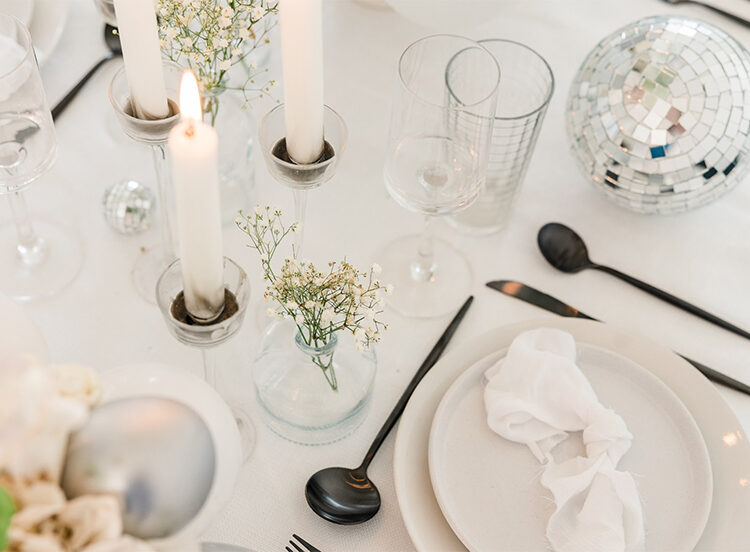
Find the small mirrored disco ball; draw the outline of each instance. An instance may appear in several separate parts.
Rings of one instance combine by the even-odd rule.
[[[676,213],[703,205],[719,197],[740,181],[750,167],[750,54],[736,40],[720,29],[702,21],[676,17],[650,17],[626,26],[602,40],[586,58],[573,81],[568,99],[567,126],[573,151],[585,173],[618,204],[642,213]]]
[[[103,199],[103,211],[105,219],[114,230],[124,234],[135,234],[146,230],[151,226],[155,204],[154,195],[150,189],[135,181],[129,180],[119,182],[109,187],[105,192]]]

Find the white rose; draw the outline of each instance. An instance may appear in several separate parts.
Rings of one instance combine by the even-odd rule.
[[[77,364],[54,365],[52,369],[57,378],[57,384],[58,392],[63,396],[74,398],[86,403],[90,408],[99,403],[102,394],[99,377],[97,373],[91,369]]]

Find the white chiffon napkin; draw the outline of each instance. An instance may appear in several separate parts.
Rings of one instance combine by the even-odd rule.
[[[629,449],[633,438],[621,417],[600,403],[591,385],[576,364],[576,343],[571,335],[559,330],[542,328],[521,334],[513,342],[506,357],[487,370],[484,396],[488,424],[492,430],[507,439],[527,445],[536,458],[545,465],[541,482],[553,495],[557,507],[547,524],[547,537],[555,552],[610,552],[643,550],[644,530],[641,502],[631,473],[616,470],[617,464]],[[586,455],[567,459],[556,459],[552,454],[554,447],[575,431],[581,431]]]

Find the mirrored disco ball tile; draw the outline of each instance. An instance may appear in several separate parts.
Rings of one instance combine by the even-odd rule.
[[[567,125],[573,151],[586,175],[612,199],[628,208],[645,213],[675,213],[700,206],[717,198],[741,181],[750,167],[750,55],[737,41],[720,29],[696,19],[652,17],[632,23],[603,39],[586,58],[571,86],[568,100]]]

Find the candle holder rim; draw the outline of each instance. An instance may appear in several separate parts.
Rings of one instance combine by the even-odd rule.
[[[286,161],[277,157],[271,153],[270,155],[276,164],[280,166],[288,169],[300,171],[324,168],[338,161],[337,157],[344,153],[348,139],[348,128],[342,116],[335,110],[328,105],[324,104],[324,109],[331,113],[340,124],[342,132],[341,143],[335,147],[329,142],[333,151],[333,155],[329,158],[322,161],[306,164],[300,164]],[[269,117],[284,108],[286,104],[282,103],[273,108],[264,115],[260,122],[258,131],[259,137],[263,136],[264,127]],[[270,150],[276,145],[272,144]],[[324,142],[326,141],[324,131]],[[285,135],[282,139],[286,139]]]
[[[212,323],[197,325],[188,324],[176,319],[172,314],[171,307],[175,298],[168,298],[165,303],[165,297],[158,291],[164,287],[164,279],[174,271],[182,263],[180,257],[168,265],[157,281],[155,293],[157,303],[164,316],[173,327],[190,336],[205,335],[205,343],[199,343],[194,340],[187,342],[178,336],[179,340],[196,347],[212,347],[215,341],[211,336],[213,330],[223,326],[230,326],[234,320],[242,320],[249,302],[250,295],[249,291],[242,296],[234,290],[229,290],[234,294],[237,301],[237,311],[232,316],[218,320]],[[249,286],[248,276],[244,269],[231,258],[223,256],[224,264],[229,264],[237,270],[239,275],[239,280]],[[230,335],[223,335],[217,343],[225,341],[240,329],[238,325]]]
[[[170,99],[178,107],[178,111],[172,115],[161,119],[141,119],[130,114],[123,108],[115,98],[113,87],[116,79],[126,72],[124,62],[114,74],[110,82],[108,89],[108,93],[110,101],[114,109],[129,120],[141,125],[154,126],[172,122],[177,123],[182,115],[179,109],[179,103],[173,99],[167,98],[169,103]],[[171,66],[176,69],[184,70],[184,68],[178,64],[169,60],[162,59],[162,66]]]

